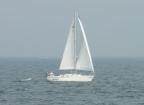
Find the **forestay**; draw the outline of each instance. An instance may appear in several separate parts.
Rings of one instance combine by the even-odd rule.
[[[82,35],[83,37],[81,46],[80,51],[77,62],[76,67],[76,69],[90,71],[94,71],[93,65],[92,61],[91,56],[88,45],[85,32],[81,21],[78,17],[78,22],[79,22],[82,33]]]

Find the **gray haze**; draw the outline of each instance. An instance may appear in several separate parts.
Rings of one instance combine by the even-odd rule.
[[[0,57],[61,57],[65,44],[70,24],[75,10],[78,11],[81,18],[83,22],[87,35],[88,42],[92,53],[92,56],[97,57],[144,57],[144,0],[1,0],[0,3]]]

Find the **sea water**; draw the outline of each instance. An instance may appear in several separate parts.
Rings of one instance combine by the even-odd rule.
[[[93,81],[85,83],[73,82],[58,82],[54,83],[46,81],[46,75],[47,71],[53,71],[53,69],[55,73],[58,68],[58,64],[56,59],[24,58],[1,58],[0,61],[0,105],[144,105],[144,59],[132,58],[121,58],[93,59],[94,63],[95,73],[95,77]]]

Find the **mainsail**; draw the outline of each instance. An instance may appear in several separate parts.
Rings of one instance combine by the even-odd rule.
[[[74,55],[75,51],[74,53],[74,30],[75,24],[73,19],[71,26],[70,27],[68,38],[67,41],[63,55],[62,62],[61,60],[60,68],[58,69],[64,70],[75,69],[74,66],[75,62]]]
[[[76,36],[75,32],[75,28],[76,20],[72,22],[70,29],[69,34],[66,45],[63,55],[62,62],[61,60],[60,68],[58,69],[63,70],[81,70],[90,71],[94,71],[93,65],[92,61],[91,56],[88,45],[85,32],[81,21],[79,18],[80,17],[77,17],[79,25],[80,25],[80,28],[82,33],[82,37],[80,45],[80,49],[79,54],[77,54],[75,55],[76,48],[75,45],[76,45],[75,38],[76,37],[75,34]],[[78,55],[77,58],[77,60],[75,60],[75,56]]]

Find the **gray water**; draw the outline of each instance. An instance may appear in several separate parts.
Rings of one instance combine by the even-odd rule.
[[[55,59],[39,59],[35,58],[31,59],[25,58],[16,58],[18,59],[10,58],[1,58],[0,61],[0,105],[144,105],[144,59],[123,59],[125,58],[117,59],[94,59],[95,71],[95,77],[93,81],[88,83],[62,82],[60,83],[51,83],[46,80],[46,72],[49,70],[56,70],[58,67]]]

